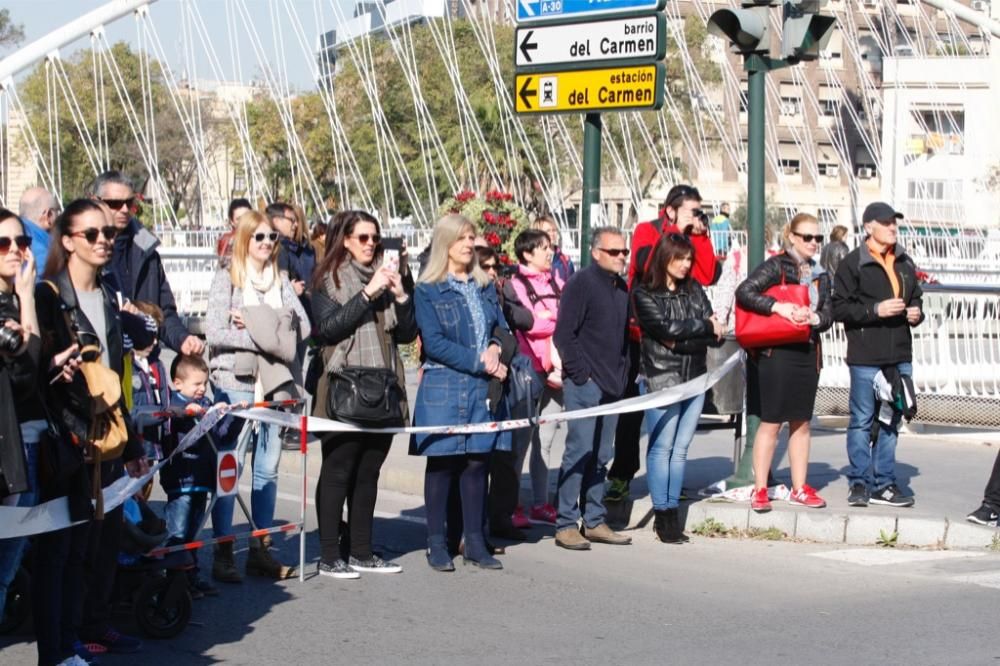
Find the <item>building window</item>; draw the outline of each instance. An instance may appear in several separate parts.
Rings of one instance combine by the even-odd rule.
[[[818,169],[819,175],[829,177],[839,177],[839,165],[835,163],[830,163],[818,162]]]

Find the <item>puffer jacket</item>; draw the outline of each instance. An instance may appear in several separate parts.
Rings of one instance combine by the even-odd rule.
[[[559,276],[549,273],[538,273],[522,265],[518,267],[518,273],[507,280],[504,286],[508,296],[504,302],[510,309],[519,308],[529,312],[532,323],[529,329],[523,330],[515,330],[515,334],[522,353],[531,359],[534,370],[541,372],[552,371],[551,342],[555,330],[560,294],[565,283]],[[535,296],[533,303],[526,282],[530,284]],[[550,313],[548,317],[542,316],[545,312]],[[512,302],[511,295],[516,298],[516,302]]]
[[[674,291],[664,290],[652,291],[644,287],[637,287],[633,293],[633,305],[635,314],[642,331],[641,351],[643,372],[652,390],[657,390],[682,383],[707,372],[706,353],[708,347],[717,345],[710,319],[713,313],[710,301],[701,286],[693,280],[689,280],[687,285]]]
[[[768,259],[751,272],[746,280],[739,285],[736,291],[736,300],[739,305],[749,311],[768,316],[777,300],[763,293],[772,287],[781,284],[783,275],[786,284],[800,284],[798,261],[790,254],[783,252]],[[831,295],[832,291],[830,275],[820,268],[814,260],[809,260],[814,269],[810,288],[816,290],[817,304],[814,310],[820,321],[812,327],[811,340],[818,344],[820,334],[830,328],[833,323]]]

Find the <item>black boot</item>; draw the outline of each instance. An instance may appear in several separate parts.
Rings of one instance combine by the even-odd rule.
[[[683,543],[687,542],[691,539],[683,533],[683,526],[680,522],[680,516],[679,509],[676,508],[668,510],[668,524],[670,533],[673,538],[671,542],[679,543]]]
[[[670,532],[668,526],[668,510],[654,510],[654,519],[653,530],[658,540],[665,543],[669,542]]]

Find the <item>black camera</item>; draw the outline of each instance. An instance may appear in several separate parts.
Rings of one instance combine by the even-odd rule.
[[[0,353],[14,354],[22,347],[23,341],[22,334],[6,326],[6,320],[0,320]]]

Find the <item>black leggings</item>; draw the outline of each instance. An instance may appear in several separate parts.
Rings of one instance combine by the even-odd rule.
[[[366,559],[372,556],[372,528],[380,470],[386,458],[392,442],[392,435],[353,433],[340,433],[322,438],[323,462],[316,492],[316,501],[322,559],[330,563],[341,557],[340,546],[340,526],[345,498],[348,504],[350,555],[358,559]]]
[[[454,511],[454,502],[449,503],[449,496],[452,492],[453,485],[457,482],[461,503],[461,518],[463,530],[467,538],[471,534],[482,534],[483,530],[486,490],[486,480],[490,457],[489,453],[428,457],[425,475],[425,498],[428,538],[445,537],[446,515],[449,519],[448,532],[454,536],[457,532],[457,525],[450,524],[458,519]]]

